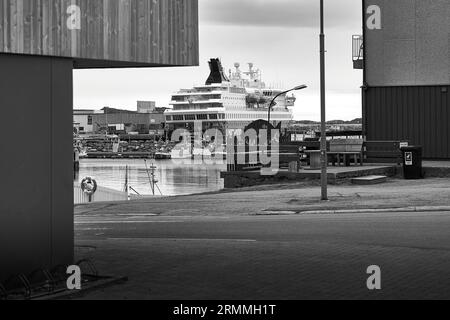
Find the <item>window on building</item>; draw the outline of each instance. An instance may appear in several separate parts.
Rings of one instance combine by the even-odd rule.
[[[182,121],[184,120],[184,116],[182,115],[174,115],[173,117],[174,121]]]
[[[209,117],[209,119],[213,120],[217,120],[218,119],[218,115],[216,114],[210,114]]]
[[[87,124],[90,125],[92,125],[93,121],[92,116],[89,115],[87,120]]]

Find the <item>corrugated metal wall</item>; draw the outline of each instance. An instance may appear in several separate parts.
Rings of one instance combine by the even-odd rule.
[[[422,145],[424,149],[424,158],[433,159],[450,159],[450,131],[449,127],[450,119],[450,86],[405,86],[403,87],[370,87],[364,91],[365,109],[364,115],[365,129],[368,141],[389,140],[409,140],[416,145]]]

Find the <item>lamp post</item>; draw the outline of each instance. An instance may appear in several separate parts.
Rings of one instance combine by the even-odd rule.
[[[321,107],[321,199],[324,201],[328,200],[327,187],[328,182],[327,179],[327,167],[328,163],[327,154],[326,121],[326,97],[325,86],[326,82],[325,73],[325,45],[324,22],[324,0],[320,0],[320,77]]]
[[[271,101],[269,105],[268,112],[268,122],[270,125],[271,115],[271,111],[272,109],[275,105],[275,100],[280,96],[288,93],[292,91],[298,91],[304,89],[308,88],[307,87],[306,85],[301,85],[299,86],[298,86],[289,90],[282,92],[276,95]]]

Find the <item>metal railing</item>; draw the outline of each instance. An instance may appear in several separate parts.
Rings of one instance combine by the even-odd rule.
[[[353,35],[352,38],[352,54],[353,60],[362,59],[363,57],[363,36],[361,35]]]
[[[127,201],[128,199],[128,193],[102,187],[98,187],[94,195],[93,195],[90,200],[88,195],[82,191],[80,184],[74,184],[74,205],[81,204],[92,202]]]

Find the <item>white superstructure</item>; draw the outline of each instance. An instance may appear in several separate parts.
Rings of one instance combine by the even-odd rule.
[[[194,121],[202,121],[204,128],[237,129],[242,129],[255,120],[267,120],[268,114],[268,107],[274,96],[286,90],[268,88],[261,79],[261,72],[250,63],[248,72],[241,72],[239,63],[235,63],[235,72],[229,71],[229,77],[225,76],[219,59],[211,59],[210,64],[211,73],[205,85],[195,87],[191,89],[183,89],[172,95],[171,101],[172,109],[165,111],[166,122],[172,129],[183,128],[193,128]],[[282,95],[275,100],[275,105],[272,110],[271,117],[272,124],[276,126],[281,123],[284,128],[292,119],[292,113],[289,108],[294,106],[295,96]]]

